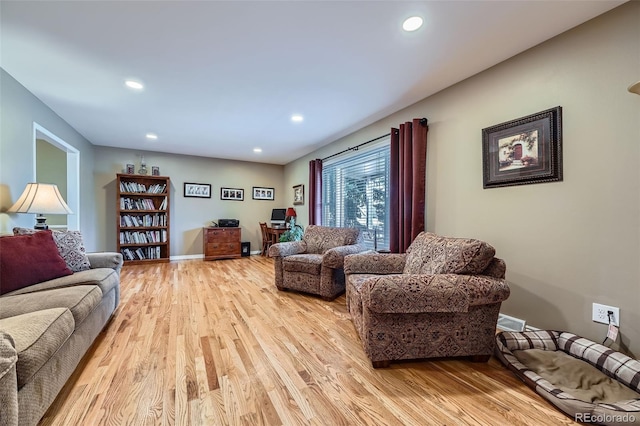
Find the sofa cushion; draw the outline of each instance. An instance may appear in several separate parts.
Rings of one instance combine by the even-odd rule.
[[[24,314],[34,312],[39,310],[57,308],[68,308],[71,312],[73,316],[76,329],[80,326],[84,320],[102,300],[102,293],[98,286],[92,285],[82,285],[70,287],[53,289],[41,292],[7,296],[0,298],[0,318],[5,318]]]
[[[5,296],[11,296],[19,294],[24,294],[53,289],[85,285],[97,285],[104,296],[110,291],[119,285],[120,281],[118,272],[110,268],[98,268],[75,273],[72,275],[42,282],[28,287],[17,290]]]
[[[71,335],[74,330],[74,321],[73,316],[67,308],[54,308],[2,319],[0,319],[0,329],[11,335],[15,343],[15,348],[18,354],[18,360],[16,365],[18,388],[22,388],[59,349]]]
[[[447,237],[425,232],[421,232],[412,243],[407,251],[407,255],[404,270],[404,274],[481,274],[491,262],[495,254],[495,249],[485,242],[473,239]]]
[[[360,236],[360,231],[355,228],[344,228],[309,225],[305,230],[303,238],[307,248],[307,253],[321,254],[330,249],[336,247],[355,244],[359,242]]]
[[[41,282],[64,276],[74,273],[68,268],[60,255],[49,230],[32,235],[8,236],[0,237],[0,295]]]
[[[322,262],[322,255],[318,254],[300,254],[285,257],[283,260],[283,267],[285,271],[292,272],[298,272],[319,275],[321,270]]]
[[[79,231],[59,230],[52,230],[52,236],[60,254],[65,261],[69,269],[75,272],[87,270],[91,267],[83,242],[82,236]],[[35,233],[41,231],[33,229],[17,227],[13,228],[14,235],[26,235]]]

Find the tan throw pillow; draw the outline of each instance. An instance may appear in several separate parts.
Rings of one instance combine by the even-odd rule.
[[[53,239],[57,247],[60,254],[66,263],[68,268],[75,272],[87,270],[91,268],[89,260],[87,256],[80,231],[58,230],[52,230]],[[35,233],[40,231],[34,229],[15,227],[13,230],[14,235],[27,235]]]

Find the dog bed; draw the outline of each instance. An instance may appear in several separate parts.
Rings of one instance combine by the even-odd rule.
[[[567,332],[541,330],[526,332],[501,332],[496,335],[496,343],[495,354],[502,362],[532,389],[576,421],[606,425],[640,425],[640,362],[604,346]]]

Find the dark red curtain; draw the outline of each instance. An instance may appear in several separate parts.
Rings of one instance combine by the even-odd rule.
[[[322,159],[316,159],[309,162],[309,225],[321,225],[322,219]]]
[[[426,117],[401,124],[399,129],[391,128],[390,183],[390,251],[394,253],[404,253],[416,236],[425,229],[426,156],[428,127]]]

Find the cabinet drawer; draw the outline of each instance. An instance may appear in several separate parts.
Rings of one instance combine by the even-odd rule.
[[[239,243],[217,242],[212,243],[207,243],[205,249],[205,256],[211,256],[231,254],[240,254],[241,250],[241,244]]]
[[[223,229],[207,229],[205,232],[205,237],[207,242],[222,241],[227,242],[231,242],[240,241],[240,228],[228,229]]]

